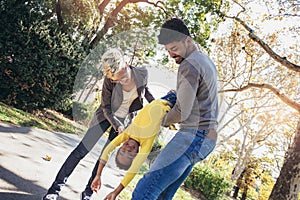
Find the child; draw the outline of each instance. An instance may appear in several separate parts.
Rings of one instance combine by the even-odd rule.
[[[118,146],[123,142],[124,143],[117,154],[116,161],[123,165],[129,167],[128,171],[119,185],[116,189],[105,197],[105,199],[115,199],[118,195],[129,183],[134,177],[143,163],[146,159],[152,148],[155,139],[158,133],[164,116],[176,102],[176,93],[172,91],[165,96],[160,99],[155,100],[148,104],[141,110],[139,112],[135,118],[134,118],[132,123],[106,147],[101,156],[101,159],[98,168],[97,174],[93,181],[91,185],[91,189],[96,192],[100,189],[101,185],[101,174],[104,167],[108,159],[110,153]]]

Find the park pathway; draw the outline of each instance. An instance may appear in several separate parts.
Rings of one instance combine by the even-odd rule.
[[[73,149],[80,141],[83,135],[70,134],[25,127],[16,126],[10,124],[0,123],[0,139],[1,143],[0,148],[0,200],[40,200],[50,186],[62,164]],[[102,147],[105,142],[106,138],[102,137],[94,148],[79,164],[69,178],[67,184],[63,189],[60,195],[61,199],[66,200],[79,200],[81,191],[84,189],[89,178],[95,162],[97,160]],[[104,179],[108,180],[103,184],[98,194],[94,195],[92,199],[102,199],[108,193],[118,184],[121,178],[119,173],[109,171]],[[46,154],[53,158],[49,161],[45,161]]]

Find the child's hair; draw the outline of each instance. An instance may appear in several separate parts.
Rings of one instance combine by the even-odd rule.
[[[118,155],[120,150],[122,149],[120,148],[119,148],[115,157],[115,161],[118,168],[124,170],[128,170],[130,168],[131,164],[127,165],[125,165],[119,162],[118,158],[117,160],[118,156],[116,155]]]
[[[131,164],[131,163],[127,165],[120,163],[118,159],[119,151],[120,153],[121,148],[119,148],[116,154],[115,159],[116,166],[120,169],[124,170],[128,170],[130,168]],[[140,143],[139,142],[135,140],[137,143],[139,147],[140,145]]]
[[[107,50],[102,56],[101,61],[101,65],[103,68],[105,75],[112,77],[113,77],[116,72],[121,68],[125,65],[123,64],[125,64],[123,55],[120,50],[116,48],[114,48]]]
[[[175,41],[182,41],[188,36],[190,36],[190,33],[187,27],[183,21],[181,19],[177,18],[170,18],[172,19],[165,21],[160,30],[160,34],[158,36],[159,44],[161,44],[165,45]]]

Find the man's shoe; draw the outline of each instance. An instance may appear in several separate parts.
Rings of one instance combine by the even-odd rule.
[[[46,194],[43,198],[42,200],[59,200],[59,195],[57,194]]]
[[[81,194],[81,200],[90,200],[91,199],[91,195],[87,194],[84,190]]]

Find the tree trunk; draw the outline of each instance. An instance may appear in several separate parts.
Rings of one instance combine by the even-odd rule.
[[[241,200],[246,200],[246,197],[247,195],[244,191],[241,198]]]
[[[234,191],[233,198],[237,199],[236,198],[238,197],[238,193],[240,188],[237,186],[234,187]]]
[[[90,89],[87,94],[84,100],[83,99],[83,103],[87,103],[86,102],[88,98],[92,93],[98,81],[98,79],[96,78]]]
[[[280,174],[274,186],[270,196],[268,200],[298,200],[299,193],[300,187],[300,121],[299,119],[298,123],[294,140],[293,144],[289,150],[287,154],[282,168],[280,172]]]
[[[78,102],[80,102],[80,100],[82,97],[87,88],[92,81],[94,77],[92,75],[89,80],[85,85],[83,89],[82,89],[80,94],[78,98],[77,99]]]
[[[97,32],[95,36],[90,43],[90,44],[89,48],[92,49],[96,47],[96,46],[103,37],[114,24],[117,20],[117,16],[118,14],[125,5],[129,3],[134,3],[135,1],[125,0],[122,0],[117,6],[110,14],[110,15],[105,23],[104,27],[99,31]],[[137,1],[135,2],[138,2],[138,0]],[[102,12],[101,10],[100,12]]]
[[[58,22],[59,26],[59,27],[63,28],[64,26],[64,21],[62,15],[61,5],[61,1],[59,0],[56,2],[55,8]]]

